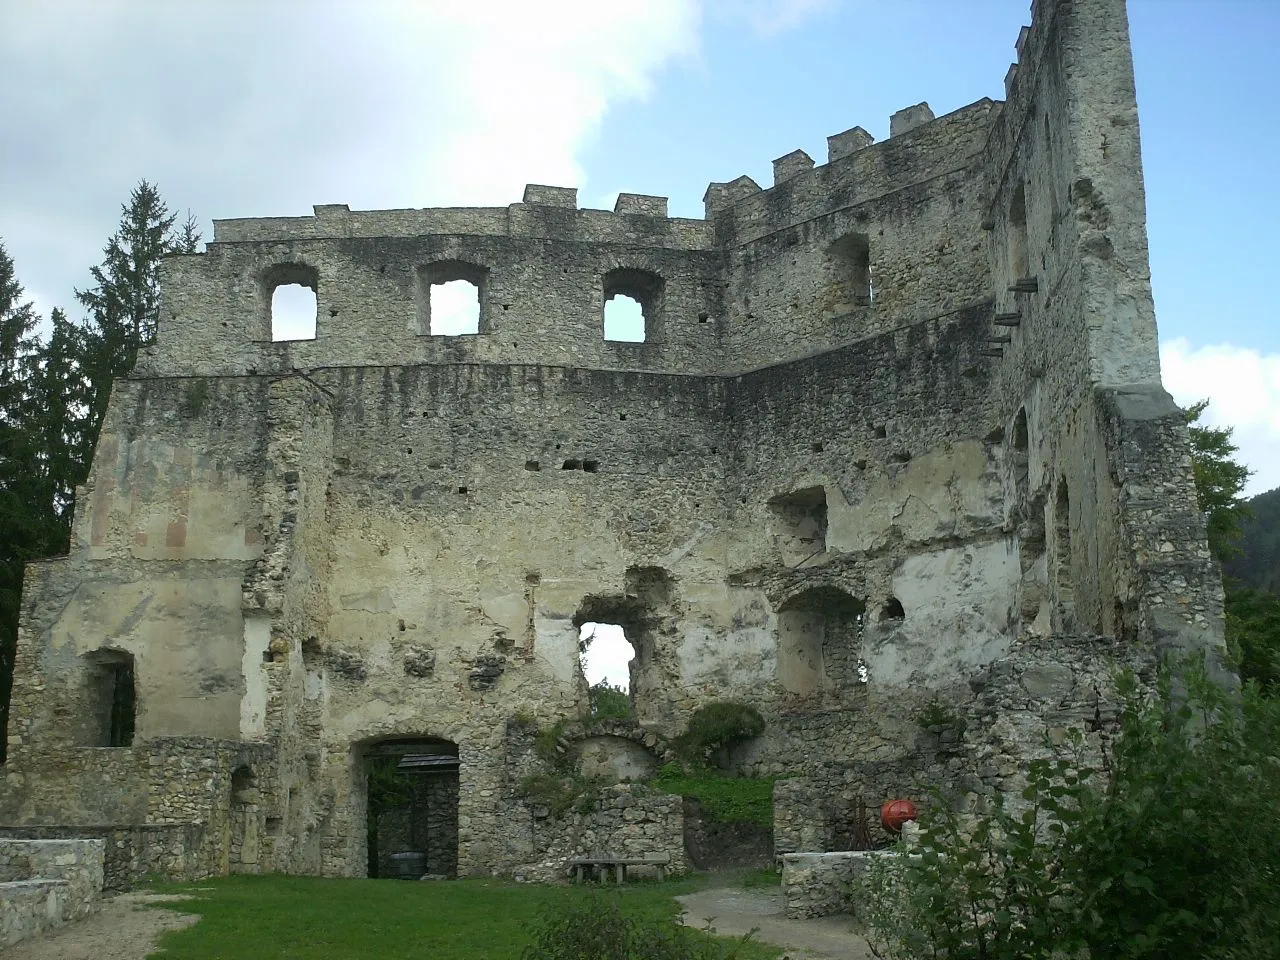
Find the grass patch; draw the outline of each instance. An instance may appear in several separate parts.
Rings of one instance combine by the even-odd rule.
[[[203,919],[194,927],[165,934],[160,942],[165,960],[362,960],[368,957],[395,960],[517,960],[532,937],[536,919],[547,910],[591,896],[590,888],[511,883],[479,879],[438,882],[311,878],[272,875],[228,877],[162,888],[167,892],[190,892],[199,899],[169,904],[175,910],[202,914]],[[633,883],[615,891],[605,888],[604,896],[616,897],[624,915],[644,919],[675,919],[680,910],[673,897],[699,888],[700,877],[660,883]],[[775,960],[781,950],[753,942],[738,950],[741,960]]]
[[[744,873],[739,882],[740,886],[747,889],[774,888],[781,886],[781,874],[773,867],[764,867]]]
[[[652,784],[663,791],[693,798],[701,803],[704,813],[710,818],[723,823],[748,822],[771,828],[773,821],[772,791],[777,778],[757,778],[733,777],[708,770],[685,772],[676,763],[662,766]]]

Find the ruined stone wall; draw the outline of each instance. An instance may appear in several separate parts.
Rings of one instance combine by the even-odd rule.
[[[745,770],[803,775],[790,790],[846,806],[854,797],[948,782],[999,789],[1032,742],[936,738],[912,719],[935,698],[976,711],[967,682],[1040,638],[1098,632],[1172,651],[1220,646],[1221,595],[1194,502],[1184,427],[1158,381],[1127,32],[1120,0],[1040,0],[1001,105],[983,100],[936,120],[925,103],[898,112],[880,145],[857,127],[831,138],[826,165],[798,151],[778,159],[769,190],[743,178],[707,189],[707,220],[668,219],[663,198],[622,194],[615,211],[578,210],[572,189],[530,185],[522,202],[500,209],[364,211],[320,205],[312,217],[219,221],[207,252],[166,261],[159,337],[115,388],[90,479],[78,498],[71,555],[28,568],[14,682],[12,760],[0,779],[0,821],[201,823],[200,868],[363,874],[367,866],[366,754],[389,739],[448,741],[460,757],[457,865],[465,875],[531,863],[561,840],[514,797],[512,720],[547,726],[586,709],[577,627],[588,621],[622,624],[637,653],[630,680],[639,722],[653,735],[677,733],[696,706],[717,697],[752,701],[770,720],[769,732],[738,759]],[[130,658],[137,692],[133,747],[104,745],[99,656]],[[479,284],[480,333],[448,337],[429,334],[429,287],[449,277]],[[296,281],[317,291],[317,339],[270,343],[272,288]],[[629,289],[646,302],[648,339],[637,344],[603,340],[604,298]],[[1066,642],[1074,684],[1107,652]],[[846,813],[836,809],[780,830],[825,836]],[[1012,700],[981,720],[987,733],[1034,708]],[[990,747],[997,774],[974,767]]]
[[[1120,703],[1115,684],[1121,671],[1129,671],[1142,685],[1154,683],[1157,652],[1105,636],[1056,634],[1046,637],[1027,636],[960,684],[934,690],[917,689],[886,703],[870,691],[860,711],[783,715],[738,758],[744,769],[769,774],[792,773],[775,787],[775,853],[850,849],[859,800],[864,801],[873,840],[883,843],[887,838],[879,822],[880,805],[891,799],[910,799],[923,806],[942,798],[978,804],[1002,794],[1017,809],[1030,760],[1058,755],[1071,757],[1092,770],[1103,769],[1102,753],[1118,729]]]

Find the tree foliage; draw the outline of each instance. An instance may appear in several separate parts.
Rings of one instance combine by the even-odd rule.
[[[1246,588],[1280,594],[1280,487],[1258,495],[1246,502],[1250,514],[1242,522],[1242,532],[1235,555],[1224,558],[1223,564],[1225,573]]]
[[[1208,404],[1206,399],[1185,410],[1191,441],[1197,497],[1201,510],[1205,512],[1210,548],[1225,570],[1225,632],[1228,649],[1242,680],[1255,680],[1266,694],[1280,695],[1280,597],[1273,591],[1280,583],[1280,491],[1246,501],[1240,495],[1251,472],[1235,459],[1237,448],[1231,440],[1232,428],[1208,428],[1196,424]]]
[[[179,226],[154,185],[144,180],[132,191],[118,227],[106,243],[103,262],[90,270],[94,285],[75,295],[88,314],[79,324],[55,308],[45,324],[24,296],[12,259],[0,243],[0,762],[5,756],[8,710],[24,566],[31,560],[68,551],[76,487],[85,481],[114,378],[130,372],[140,347],[155,335],[159,313],[159,267],[167,254],[195,252],[201,238],[191,215]]]
[[[1219,561],[1239,551],[1236,542],[1240,538],[1242,521],[1248,514],[1248,508],[1241,495],[1252,471],[1235,459],[1238,448],[1232,441],[1233,428],[1217,428],[1200,425],[1199,420],[1210,402],[1206,399],[1196,403],[1185,410],[1192,450],[1195,484],[1199,509],[1205,514],[1210,548]]]

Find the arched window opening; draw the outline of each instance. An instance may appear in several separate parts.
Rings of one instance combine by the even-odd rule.
[[[824,260],[826,295],[830,315],[837,316],[868,307],[875,301],[870,262],[870,242],[868,236],[862,233],[848,233],[837,239],[827,247]]]
[[[1054,566],[1060,625],[1064,629],[1073,628],[1075,621],[1075,604],[1072,562],[1072,543],[1069,493],[1067,484],[1064,478],[1059,481],[1054,508],[1054,531],[1055,535]]]
[[[270,336],[273,342],[312,340],[317,337],[318,295],[318,272],[312,267],[297,262],[273,265],[265,271],[261,279],[262,299],[268,304]]]
[[[430,334],[437,336],[473,335],[479,333],[480,307],[479,286],[466,280],[459,279],[442,283],[432,284],[429,291]]]
[[[459,830],[460,766],[458,744],[440,738],[424,737],[381,741],[364,747],[368,877],[418,880],[426,876],[451,878],[457,875]]]
[[[87,655],[91,730],[88,737],[89,745],[108,747],[127,747],[132,745],[135,731],[136,713],[136,693],[134,659],[130,652],[114,650],[100,650]]]
[[[767,502],[772,516],[771,531],[787,566],[798,566],[826,552],[827,520],[827,503],[824,486],[815,486],[774,497]]]
[[[631,680],[631,665],[636,655],[635,649],[626,638],[624,626],[588,620],[579,627],[580,663],[589,688],[589,702],[591,715],[599,717],[630,717],[633,712],[630,696]]]
[[[778,609],[778,678],[785,691],[804,696],[850,688],[867,682],[867,673],[862,657],[862,638],[866,606],[864,602],[835,587],[825,586],[810,589],[788,600]]]
[[[671,612],[673,583],[667,571],[658,567],[632,567],[627,570],[623,593],[585,595],[571,622],[578,631],[580,664],[588,684],[596,686],[607,676],[610,687],[624,689],[634,715],[643,720],[666,716],[662,701],[664,680],[660,665],[654,658],[655,629]],[[612,702],[621,707],[615,695]]]
[[[487,268],[461,261],[442,261],[417,268],[416,287],[417,311],[415,332],[421,335],[444,336],[463,336],[480,334],[484,325],[487,277]]]
[[[1011,201],[1008,219],[1008,240],[1010,265],[1015,282],[1029,276],[1028,245],[1025,188],[1021,182],[1016,189]]]
[[[648,271],[628,268],[620,268],[608,272],[603,279],[603,339],[614,342],[642,342],[656,339],[661,318],[665,283],[661,277]]]

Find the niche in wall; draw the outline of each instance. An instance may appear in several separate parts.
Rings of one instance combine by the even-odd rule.
[[[830,313],[836,316],[871,306],[874,301],[874,292],[870,262],[870,241],[865,233],[847,233],[831,243],[826,249],[823,264],[826,293],[825,298]]]
[[[866,607],[865,602],[836,587],[822,586],[809,589],[791,598],[780,606],[777,614],[778,634],[778,680],[787,692],[804,696],[850,688],[867,680],[862,666],[862,634]]]
[[[827,521],[827,501],[824,486],[814,486],[774,497],[768,501],[771,518],[771,534],[782,556],[782,562],[789,566],[796,566],[819,556],[826,551]]]

